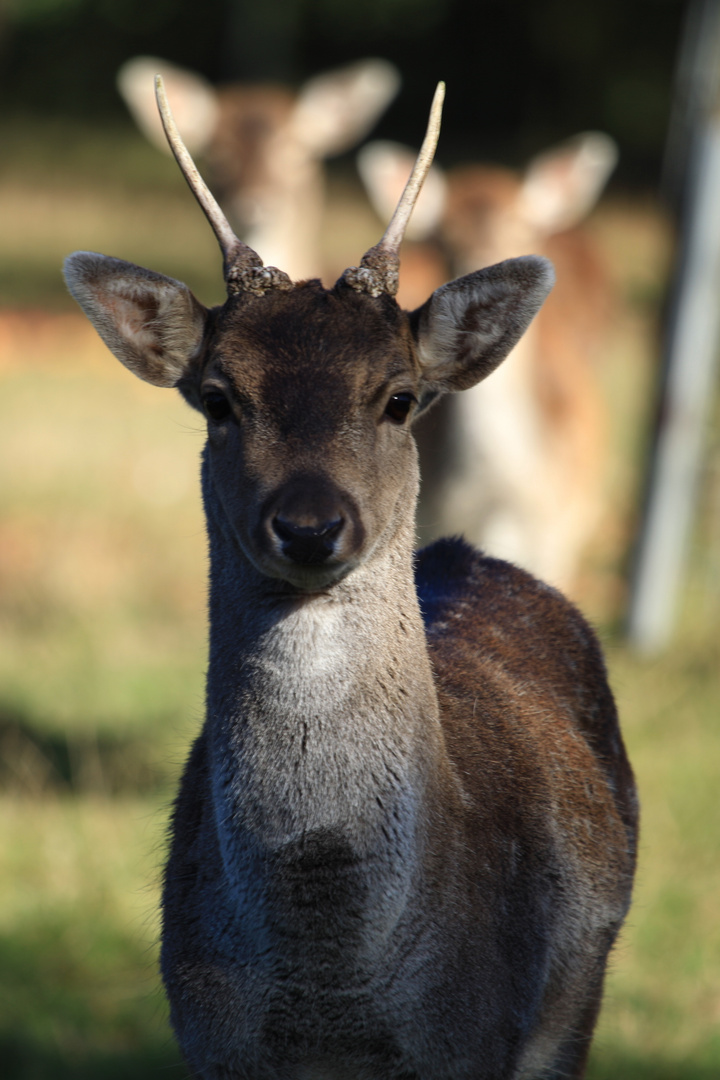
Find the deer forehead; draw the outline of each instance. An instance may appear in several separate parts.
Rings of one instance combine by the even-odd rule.
[[[344,414],[372,404],[377,396],[403,389],[413,392],[419,381],[419,363],[407,316],[392,302],[360,296],[347,289],[326,290],[314,282],[293,289],[227,304],[218,317],[203,372],[204,383],[219,377],[230,382],[239,396],[248,398],[256,407],[266,407],[280,414],[306,409],[314,416],[321,410]]]

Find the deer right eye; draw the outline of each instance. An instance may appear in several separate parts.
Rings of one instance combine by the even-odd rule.
[[[390,399],[385,410],[385,415],[396,424],[400,425],[404,423],[408,416],[415,399],[413,395],[409,393],[399,393],[393,395]]]
[[[220,422],[228,417],[232,412],[230,403],[225,395],[218,391],[209,391],[203,395],[202,400],[203,406],[208,417],[215,422]]]

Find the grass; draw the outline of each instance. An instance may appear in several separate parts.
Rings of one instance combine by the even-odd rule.
[[[158,839],[165,814],[156,802],[133,795],[110,799],[84,794],[35,799],[7,796],[1,802],[6,831],[1,854],[4,878],[13,881],[13,889],[5,892],[0,909],[0,1046],[6,1077],[149,1076],[178,1061],[167,1031],[165,1006],[156,978]]]
[[[135,139],[110,132],[92,152],[84,135],[50,128],[31,139],[19,129],[5,129],[8,154],[0,174],[0,458],[0,813],[5,826],[0,835],[0,1055],[7,1080],[185,1076],[169,1033],[156,971],[158,886],[168,805],[190,737],[200,722],[205,654],[205,541],[197,489],[201,423],[173,394],[146,386],[121,369],[65,300],[57,270],[61,254],[78,247],[100,248],[185,278],[209,302],[217,291],[218,257],[185,190]],[[709,1080],[720,1075],[720,706],[718,446],[709,449],[702,516],[674,649],[656,660],[639,659],[606,629],[608,657],[644,807],[636,901],[613,960],[590,1070],[591,1080]],[[651,324],[669,246],[661,221],[644,205],[609,208],[594,224],[614,256],[620,286],[633,302],[618,322],[615,348],[604,372],[616,422],[609,517],[590,559],[583,603],[601,625],[613,627],[623,598],[623,563],[632,527],[652,368]],[[58,184],[43,180],[38,144],[48,141],[60,159]]]
[[[639,784],[643,810],[639,866],[634,904],[613,964],[596,1050],[596,1077],[611,1075],[602,1063],[619,1055],[640,1062],[645,1058],[664,1065],[657,1072],[626,1069],[613,1075],[701,1077],[720,1067],[720,926],[716,902],[720,891],[720,808],[716,794],[720,788],[720,644],[707,641],[652,662],[639,660],[616,646],[610,650],[611,672],[623,718],[625,734]]]

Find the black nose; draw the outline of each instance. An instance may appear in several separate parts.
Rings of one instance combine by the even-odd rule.
[[[272,528],[282,543],[283,554],[293,562],[304,565],[321,565],[335,552],[335,543],[345,523],[342,517],[316,525],[302,525],[278,513],[272,520]]]

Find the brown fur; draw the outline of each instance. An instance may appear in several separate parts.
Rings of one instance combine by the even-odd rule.
[[[210,549],[210,650],[205,724],[187,763],[174,812],[163,894],[162,969],[176,1035],[193,1075],[208,1080],[519,1080],[582,1076],[600,1000],[606,959],[629,904],[635,856],[636,801],[600,650],[590,628],[562,596],[517,568],[484,557],[459,540],[439,542],[413,558],[414,516],[419,476],[411,423],[435,397],[489,377],[531,322],[552,284],[552,268],[538,257],[510,260],[446,285],[410,316],[387,295],[374,298],[339,283],[330,291],[313,281],[256,295],[232,295],[222,308],[206,311],[181,284],[117,260],[80,252],[66,262],[68,286],[119,359],[136,374],[158,385],[175,385],[208,420],[202,479]]]

